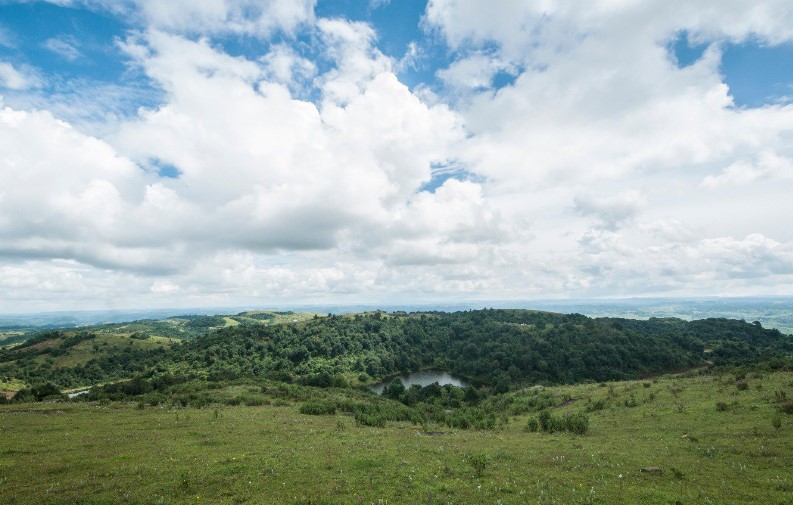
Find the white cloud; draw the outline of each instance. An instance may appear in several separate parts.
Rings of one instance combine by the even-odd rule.
[[[284,44],[277,44],[264,56],[260,58],[266,69],[266,75],[269,80],[282,84],[290,88],[294,92],[298,92],[309,89],[313,84],[313,79],[317,72],[317,67],[315,63],[298,55],[291,46]]]
[[[450,147],[461,135],[455,115],[445,106],[427,107],[390,73],[388,61],[354,34],[361,28],[353,24],[348,32],[336,22],[332,50],[356,54],[358,65],[337,67],[322,85],[333,88],[341,81],[355,85],[345,92],[343,108],[329,98],[321,108],[293,98],[272,69],[269,54],[261,63],[223,54],[206,43],[157,32],[130,38],[125,47],[145,72],[162,86],[166,93],[164,105],[122,125],[109,144],[79,133],[46,112],[3,111],[5,179],[25,194],[36,188],[37,198],[23,198],[7,193],[0,198],[2,253],[8,257],[69,258],[96,267],[131,271],[139,275],[189,275],[203,260],[222,251],[249,251],[268,255],[286,251],[332,250],[343,247],[364,251],[373,243],[382,248],[399,238],[375,232],[382,227],[401,229],[397,219],[411,204],[419,187],[429,179],[432,162],[445,161]],[[160,179],[148,168],[153,160],[175,166],[181,174],[178,179]],[[468,198],[472,201],[469,217],[483,204],[477,190],[458,193],[453,197],[462,211]],[[151,292],[166,293],[156,281]],[[437,196],[418,195],[423,203]],[[461,229],[445,225],[450,234]],[[183,294],[190,291],[177,280]]]
[[[515,71],[512,66],[488,54],[478,51],[452,63],[448,68],[438,71],[438,77],[448,86],[458,91],[478,90],[482,88],[491,88],[493,77],[500,71],[507,70],[511,72]]]
[[[78,48],[78,43],[74,38],[69,36],[70,37],[53,38],[47,39],[43,44],[45,48],[59,55],[69,61],[73,61],[79,58],[81,54]]]
[[[113,113],[91,130],[56,119],[70,113],[21,89],[0,116],[0,296],[38,306],[55,305],[73,283],[74,297],[100,306],[175,304],[184,306],[384,300],[538,298],[562,296],[602,296],[793,293],[793,230],[782,217],[793,213],[790,139],[793,134],[793,106],[778,104],[755,109],[736,108],[721,74],[721,43],[753,38],[769,45],[793,39],[787,2],[570,2],[431,0],[423,25],[445,37],[453,54],[451,66],[438,72],[442,86],[409,89],[394,75],[421,55],[422,47],[413,44],[400,62],[378,50],[378,34],[369,24],[313,17],[313,2],[141,2],[122,5],[146,26],[120,43],[135,66],[162,91],[160,103],[129,118]],[[280,29],[292,34],[305,27],[315,45],[308,50],[280,35],[256,60],[225,54],[215,35],[244,34],[265,39]],[[668,43],[683,30],[708,47],[701,60],[679,69],[668,52]],[[433,192],[421,191],[441,165],[472,174],[467,181],[448,179]],[[493,90],[493,76],[502,70],[517,74],[513,85]],[[158,178],[157,167],[175,167],[179,178]]]
[[[26,69],[21,69],[15,68],[12,64],[4,62],[0,62],[0,85],[11,90],[22,90],[37,87],[41,85],[41,81],[33,71]]]
[[[130,11],[141,18],[147,27],[179,33],[195,34],[238,33],[259,36],[266,36],[280,29],[290,34],[301,25],[313,19],[315,0],[204,0],[200,2],[189,0],[172,0],[165,2],[157,0],[128,0],[122,3],[105,0],[97,0],[112,11]]]
[[[588,194],[578,195],[574,201],[575,210],[582,215],[597,217],[605,229],[614,230],[625,221],[633,218],[647,203],[641,192],[634,190],[627,190],[615,195],[599,196]]]
[[[756,181],[767,179],[788,180],[793,179],[793,160],[783,157],[772,151],[763,151],[751,162],[740,160],[733,163],[727,167],[718,175],[709,175],[703,179],[702,186],[711,189],[723,186],[751,184]]]

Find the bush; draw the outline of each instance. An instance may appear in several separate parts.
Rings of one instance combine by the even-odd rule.
[[[530,432],[537,432],[539,429],[539,422],[536,417],[531,417],[528,421],[525,427],[525,431]]]
[[[336,412],[336,404],[332,402],[309,402],[302,404],[299,410],[301,414],[314,415],[334,415]]]
[[[45,399],[50,399],[54,398],[63,399],[67,397],[61,393],[57,386],[50,382],[39,384],[29,388],[22,389],[16,393],[12,400],[15,402],[24,402],[41,401]]]
[[[381,428],[385,426],[386,419],[382,415],[378,414],[369,414],[364,412],[360,412],[355,414],[355,419],[357,424],[367,426],[373,427],[377,427]]]
[[[471,466],[474,470],[477,478],[481,478],[483,473],[487,466],[487,456],[480,454],[472,454],[468,456],[468,461]]]
[[[638,405],[637,401],[633,395],[630,395],[629,399],[624,400],[624,404],[625,406],[630,408],[637,407]]]
[[[588,432],[589,426],[589,420],[587,415],[581,412],[573,414],[568,414],[562,417],[556,417],[546,410],[543,410],[538,417],[538,423],[540,428],[545,432],[552,433],[562,431],[566,431],[578,434],[584,434]]]
[[[539,425],[542,431],[549,432],[553,432],[554,424],[554,418],[550,412],[546,410],[542,410],[538,415],[538,419]]]
[[[728,406],[725,402],[721,401],[720,401],[716,403],[716,410],[719,412],[723,412],[728,410]]]
[[[749,386],[748,382],[742,380],[737,382],[736,381],[736,386],[739,391],[746,391],[749,387]]]
[[[582,413],[577,413],[563,417],[564,421],[564,428],[568,431],[581,435],[585,434],[589,428],[589,417]]]
[[[606,400],[604,399],[600,399],[587,405],[585,409],[588,412],[590,412],[602,410],[606,408],[608,404]]]
[[[793,401],[786,401],[779,406],[779,411],[786,414],[793,414]]]

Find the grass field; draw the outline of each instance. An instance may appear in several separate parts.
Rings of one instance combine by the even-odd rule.
[[[529,415],[515,416],[498,431],[464,431],[394,422],[381,429],[357,426],[350,416],[311,416],[298,413],[299,404],[281,401],[278,406],[179,409],[128,404],[93,405],[76,403],[18,404],[0,407],[0,503],[72,504],[77,503],[376,503],[537,503],[541,504],[596,503],[611,504],[736,503],[793,504],[793,420],[777,413],[780,396],[793,394],[793,373],[747,376],[745,390],[730,376],[683,378],[667,377],[649,381],[594,384],[549,388],[554,394],[571,399],[553,410],[556,416],[590,407],[590,431],[585,435],[531,433],[524,430]],[[529,401],[533,391],[511,393]],[[775,416],[781,421],[778,429],[771,423]]]

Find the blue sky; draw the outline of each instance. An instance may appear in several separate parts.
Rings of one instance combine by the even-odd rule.
[[[497,5],[481,0],[209,0],[205,2],[136,0],[5,1],[0,1],[0,248],[0,300],[0,310],[228,305],[374,301],[451,300],[700,295],[793,294],[793,233],[785,223],[793,174],[793,13],[784,0],[767,0],[726,9],[715,0],[691,4],[651,0],[640,5],[505,2]]]
[[[17,65],[30,67],[57,80],[51,86],[76,81],[93,81],[134,86],[150,86],[145,76],[130,71],[127,57],[115,43],[129,31],[143,29],[142,25],[122,16],[115,16],[105,10],[85,8],[78,3],[66,6],[41,1],[20,3],[5,1],[0,6],[0,57]],[[400,80],[411,88],[421,85],[437,88],[441,86],[435,73],[466,53],[465,48],[449,49],[435,29],[422,27],[421,21],[426,9],[426,0],[410,0],[379,2],[368,0],[320,0],[313,11],[317,17],[338,18],[371,24],[377,34],[377,48],[386,55],[398,60],[407,54],[412,43],[422,51],[413,64],[406,65],[397,72]],[[750,38],[739,43],[725,42],[721,70],[737,107],[758,107],[789,99],[793,92],[793,43],[772,44]],[[243,35],[232,35],[216,41],[231,54],[254,58],[266,51],[270,41]],[[670,42],[669,54],[683,67],[695,62],[711,42],[692,42],[683,30]],[[311,34],[304,31],[287,40],[311,56]],[[502,72],[494,76],[493,87],[497,89],[515,80],[510,73]],[[139,105],[150,105],[143,100]]]

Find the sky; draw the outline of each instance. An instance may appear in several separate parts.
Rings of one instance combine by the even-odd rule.
[[[89,309],[369,304],[596,298],[793,295],[793,4],[788,0],[535,0],[171,0],[0,0],[0,312]]]

